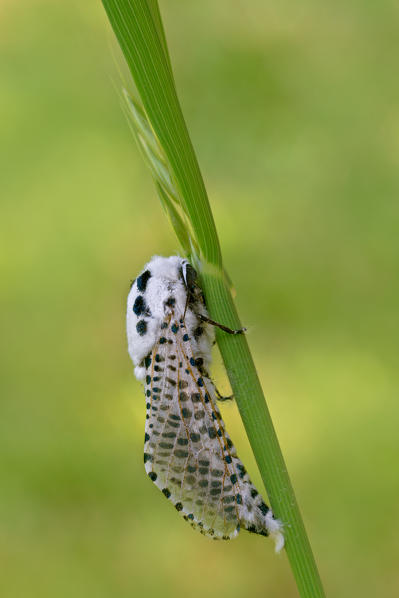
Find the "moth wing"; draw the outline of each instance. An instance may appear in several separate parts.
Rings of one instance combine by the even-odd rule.
[[[239,532],[239,516],[238,505],[241,501],[231,453],[232,444],[225,433],[221,417],[215,402],[213,385],[197,366],[188,335],[176,322],[165,320],[162,335],[146,361],[146,381],[147,413],[144,455],[145,467],[149,476],[187,521],[206,535],[227,539],[234,537]]]

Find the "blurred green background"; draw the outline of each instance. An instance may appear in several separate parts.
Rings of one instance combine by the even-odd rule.
[[[397,4],[387,0],[379,2],[253,1],[184,2],[163,0],[161,5],[180,97],[208,189],[227,267],[237,290],[237,302],[287,461],[328,596],[398,597],[398,518],[398,299],[399,33]],[[113,56],[116,46],[100,1],[3,0],[0,4],[0,195],[1,333],[0,466],[0,594],[6,598],[171,596],[208,597],[297,597],[285,555],[275,557],[272,542],[243,533],[232,543],[215,543],[193,532],[145,475],[143,466],[144,400],[127,355],[124,327],[125,300],[130,281],[153,253],[168,255],[178,250],[118,103],[119,77]],[[235,406],[223,405],[223,415],[256,484],[261,485]],[[221,388],[228,388],[217,354],[214,372]]]

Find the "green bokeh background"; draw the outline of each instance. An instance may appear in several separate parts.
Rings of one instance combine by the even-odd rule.
[[[161,5],[180,98],[207,185],[228,271],[235,283],[237,303],[259,371],[328,596],[393,598],[399,595],[398,441],[398,290],[399,43],[398,8],[395,2],[235,1],[184,2],[163,0]],[[127,355],[124,327],[125,299],[131,280],[153,253],[168,255],[178,250],[118,103],[120,80],[113,56],[118,53],[100,1],[3,0],[0,4],[0,197],[1,339],[0,458],[0,594],[6,598],[174,596],[203,597],[296,597],[297,593],[285,556],[274,556],[272,542],[243,533],[232,543],[215,543],[192,531],[143,473],[144,400]],[[257,485],[261,483],[235,406],[222,405],[226,424]],[[221,389],[229,389],[217,354],[213,371]]]

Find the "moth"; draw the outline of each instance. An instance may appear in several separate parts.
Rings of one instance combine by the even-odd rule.
[[[144,447],[145,469],[149,477],[182,516],[204,535],[217,539],[230,539],[236,536],[241,528],[261,535],[274,537],[277,552],[284,546],[282,524],[274,515],[252,483],[226,430],[216,400],[221,397],[208,373],[211,360],[211,349],[214,342],[214,326],[219,326],[227,333],[241,333],[210,320],[195,270],[187,260],[177,256],[166,257],[154,256],[132,284],[127,301],[127,328],[128,350],[135,367],[135,377],[144,384],[147,411],[146,416]]]

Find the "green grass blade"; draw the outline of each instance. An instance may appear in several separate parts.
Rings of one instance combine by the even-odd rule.
[[[221,264],[221,255],[214,222],[200,171],[179,104],[169,64],[169,60],[163,49],[163,42],[152,16],[153,2],[149,3],[145,0],[104,0],[103,3],[137,86],[146,113],[170,164],[182,198],[184,209],[189,215],[192,224],[196,231],[197,240],[202,260],[220,268]]]
[[[166,212],[185,253],[196,260],[200,252],[187,214],[184,210],[185,206],[174,179],[170,164],[141,105],[124,89],[128,120],[144,160],[147,164],[154,178],[161,203]]]
[[[202,178],[177,97],[163,29],[156,0],[102,0],[137,87],[144,109],[138,108],[134,127],[142,127],[148,138],[144,153],[153,173],[161,200],[174,226],[183,249],[190,254],[199,272],[211,317],[233,328],[240,328],[240,324],[223,267],[217,234]],[[302,598],[324,598],[324,592],[278,442],[248,346],[244,335],[230,336],[217,330],[217,340],[238,406],[274,512],[285,524],[286,551]]]
[[[162,21],[157,0],[148,0],[148,4],[152,14],[153,20],[158,32],[158,35],[162,43],[165,56],[168,62],[169,68],[172,75],[172,69],[166,39]]]

